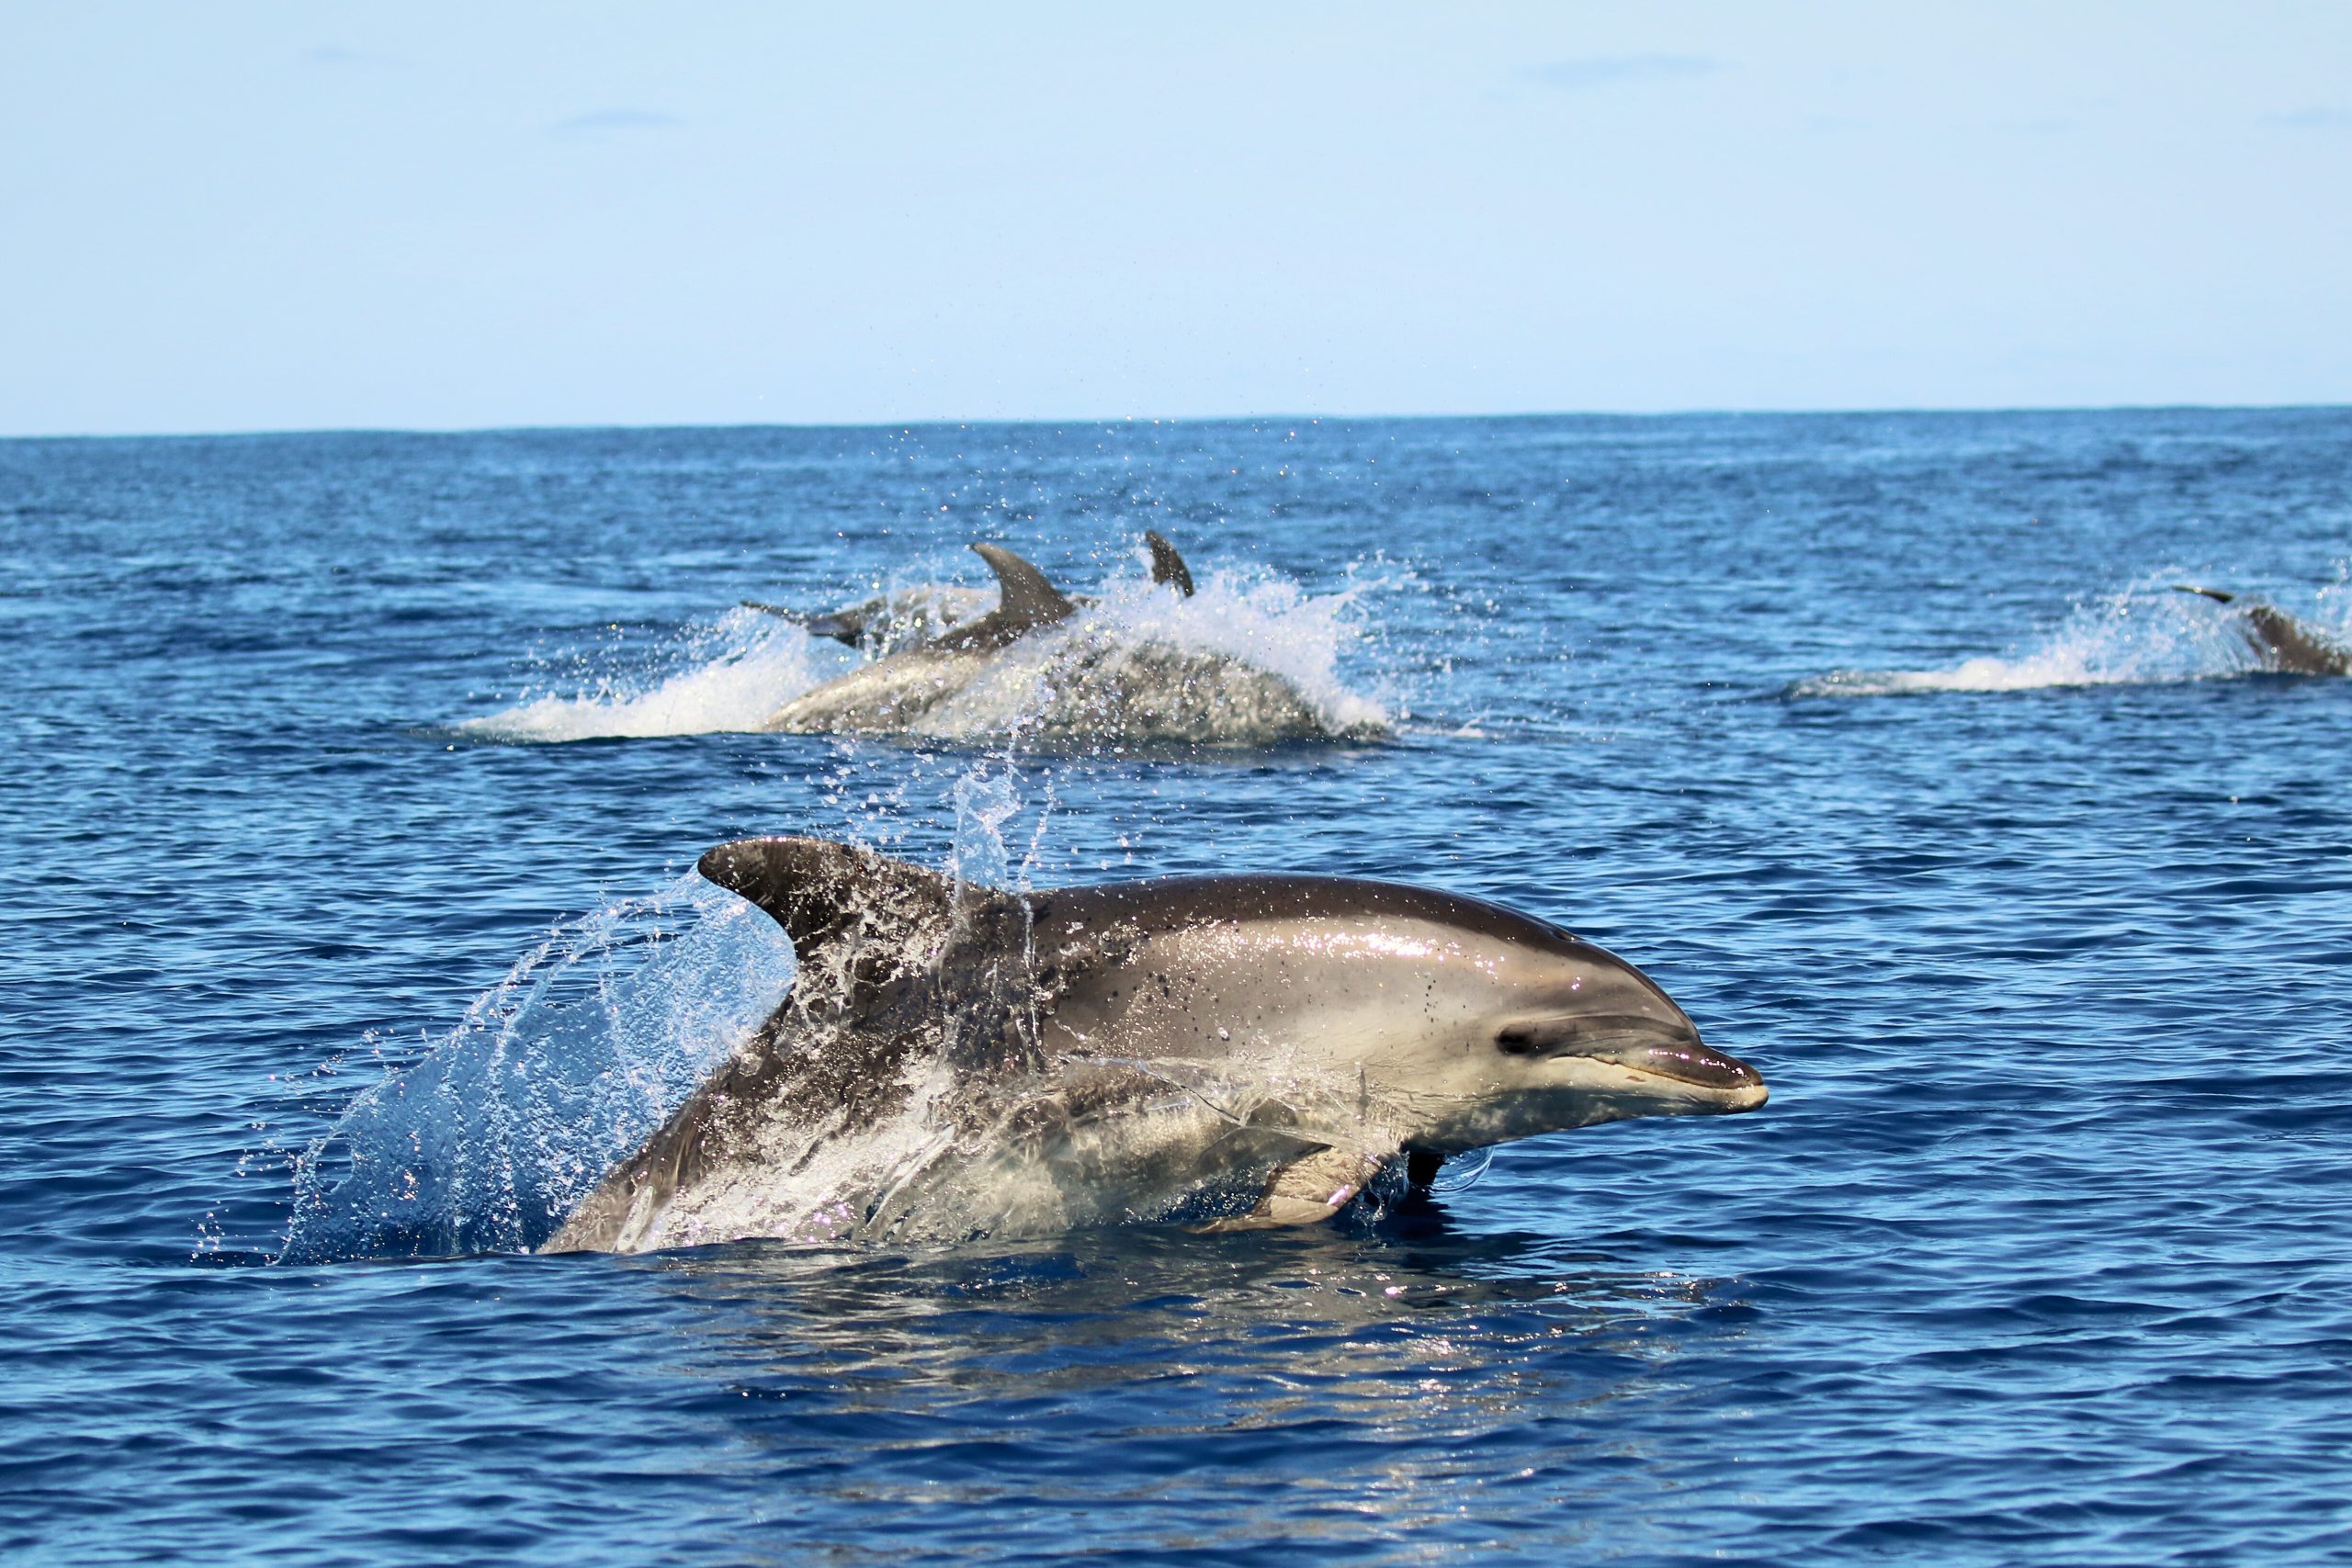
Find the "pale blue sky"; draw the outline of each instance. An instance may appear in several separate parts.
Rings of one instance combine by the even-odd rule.
[[[2352,401],[2352,11],[2341,4],[995,6],[105,4],[0,0],[0,434],[1107,416]]]

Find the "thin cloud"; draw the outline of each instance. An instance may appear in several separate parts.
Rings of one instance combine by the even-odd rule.
[[[1709,56],[1660,53],[1581,57],[1532,67],[1528,73],[1534,80],[1557,89],[1573,91],[1632,82],[1693,78],[1713,73],[1722,68],[1720,62]]]
[[[553,128],[560,132],[644,130],[672,128],[684,123],[677,117],[662,111],[628,107],[615,107],[582,114],[560,122]]]
[[[2290,112],[2261,116],[2261,123],[2272,127],[2294,130],[2338,130],[2352,129],[2352,111],[2326,107],[2315,107]]]

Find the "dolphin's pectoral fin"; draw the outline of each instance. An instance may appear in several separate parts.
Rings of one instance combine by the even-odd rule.
[[[936,920],[1012,903],[1006,897],[859,847],[809,838],[771,837],[739,840],[717,846],[701,856],[696,869],[703,877],[746,898],[771,916],[789,934],[797,959],[806,965],[828,944],[848,935],[880,938],[911,933]]]
[[[1187,565],[1172,544],[1156,530],[1148,530],[1143,537],[1151,556],[1151,574],[1154,584],[1170,584],[1175,586],[1182,598],[1194,595],[1194,584]]]
[[[1385,1167],[1387,1157],[1360,1149],[1323,1146],[1276,1169],[1257,1204],[1249,1214],[1216,1222],[1203,1228],[1209,1232],[1294,1226],[1318,1223],[1334,1217]]]
[[[793,608],[763,602],[743,599],[739,601],[740,605],[771,615],[797,624],[808,622],[809,618],[807,613]]]
[[[2234,593],[2191,584],[2173,584],[2176,591],[2200,595],[2222,604],[2230,604],[2237,597]]]
[[[970,547],[990,566],[1000,583],[1001,602],[995,615],[1009,624],[1034,625],[1057,621],[1072,614],[1077,607],[1053,585],[1038,568],[1021,557],[994,545],[979,543]]]

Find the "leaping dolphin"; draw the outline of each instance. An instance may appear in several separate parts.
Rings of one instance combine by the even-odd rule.
[[[746,599],[741,604],[800,624],[810,635],[831,638],[851,646],[876,646],[889,650],[923,646],[944,631],[985,613],[989,596],[985,591],[944,584],[930,584],[876,597],[820,614]],[[1175,587],[1182,597],[1192,597],[1195,590],[1188,567],[1173,545],[1157,530],[1148,530],[1143,536],[1151,557],[1151,581]],[[1071,602],[1082,607],[1093,601],[1084,595],[1071,595]]]
[[[768,912],[790,936],[799,966],[785,1002],[638,1152],[610,1170],[542,1250],[642,1251],[758,1235],[847,1237],[888,1235],[944,1203],[961,1232],[1165,1214],[1190,1193],[1239,1191],[1225,1225],[1291,1225],[1329,1219],[1385,1171],[1425,1179],[1445,1156],[1543,1134],[1640,1116],[1751,1111],[1768,1096],[1755,1069],[1702,1043],[1689,1016],[1633,964],[1545,921],[1474,898],[1387,883],[1303,875],[1219,875],[1020,893],[981,888],[854,846],[804,837],[726,842],[700,857],[700,874]]]
[[[2177,591],[2201,595],[2231,607],[2231,621],[2267,672],[2311,675],[2352,675],[2352,653],[2273,605],[2220,590],[2179,583]]]
[[[897,731],[964,689],[986,666],[989,657],[1034,629],[1069,618],[1080,606],[1058,591],[1035,565],[1000,547],[983,543],[971,546],[996,573],[1000,588],[1000,604],[989,614],[956,624],[927,642],[896,651],[791,699],[768,717],[763,728],[789,733],[812,733]]]

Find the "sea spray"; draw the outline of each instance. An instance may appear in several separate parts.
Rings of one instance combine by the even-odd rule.
[[[546,1239],[575,1203],[680,1105],[709,1069],[769,1015],[792,982],[790,944],[767,915],[691,874],[648,897],[622,900],[556,931],[472,1005],[454,1030],[423,1056],[357,1096],[328,1133],[297,1159],[293,1216],[282,1258],[291,1262],[393,1256],[440,1256],[527,1249]]]
[[[2054,631],[2020,653],[1971,658],[1948,668],[1926,670],[1840,670],[1796,682],[1787,692],[1792,697],[1860,697],[1943,692],[2004,692],[2061,687],[2165,683],[2249,674],[2261,667],[2253,649],[2212,603],[2174,591],[2173,584],[2201,580],[2176,570],[2152,574],[2121,590],[2078,605]]]
[[[634,1151],[777,1009],[796,974],[789,943],[775,921],[750,903],[691,874],[646,897],[622,899],[559,927],[473,1002],[449,1033],[354,1098],[328,1132],[295,1158],[293,1219],[279,1258],[292,1262],[527,1250],[544,1242],[615,1164]],[[804,1219],[786,1233],[824,1240],[863,1233],[874,1208],[910,1188],[932,1164],[955,1155],[946,1107],[956,1089],[935,1061],[916,1065],[916,1083],[898,1115],[820,1151],[788,1194],[741,1193],[744,1209],[798,1208]],[[1053,817],[1051,776],[1029,779],[1009,748],[931,782],[956,813],[950,874],[985,886],[1024,886],[1035,870]],[[856,838],[883,838],[913,787],[848,798],[856,773],[845,758],[834,793]]]
[[[1248,747],[1306,738],[1375,739],[1387,733],[1401,712],[1392,676],[1379,671],[1369,607],[1372,595],[1402,581],[1399,573],[1350,574],[1346,587],[1318,595],[1271,572],[1220,570],[1202,575],[1196,595],[1183,599],[1134,570],[1112,577],[1094,602],[1063,623],[1037,630],[990,659],[981,674],[954,694],[892,713],[886,728],[895,733],[966,744],[1006,740],[1066,750],[1154,743]],[[784,705],[858,667],[850,651],[775,615],[738,608],[643,651],[616,648],[582,660],[581,671],[496,713],[458,723],[457,732],[483,739],[536,742],[760,730]]]
[[[1289,580],[1220,570],[1205,574],[1189,599],[1138,579],[1114,578],[1095,603],[1058,625],[1033,633],[998,656],[977,680],[911,720],[909,731],[948,740],[1014,736],[1056,749],[1161,743],[1250,747],[1301,739],[1377,739],[1389,731],[1393,716],[1384,704],[1351,684],[1344,668],[1367,641],[1363,582],[1331,594],[1311,595]]]
[[[799,626],[757,610],[737,607],[712,622],[689,626],[648,653],[609,651],[573,680],[571,694],[543,693],[494,714],[464,721],[454,728],[461,734],[494,741],[547,742],[611,738],[639,738],[756,730],[777,706],[853,665],[843,649],[808,636]]]
[[[1003,828],[1023,807],[1014,765],[1009,756],[1001,763],[981,761],[956,781],[953,795],[956,815],[956,835],[950,874],[959,881],[999,889],[1009,885],[1012,869]]]

